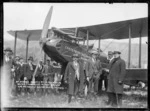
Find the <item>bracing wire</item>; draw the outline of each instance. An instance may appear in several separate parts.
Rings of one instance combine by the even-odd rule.
[[[113,41],[115,39],[111,39],[113,40],[107,45],[103,51],[105,51]]]

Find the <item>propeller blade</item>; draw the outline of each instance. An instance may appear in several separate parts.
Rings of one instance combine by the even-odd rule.
[[[47,36],[48,28],[49,27],[52,14],[53,7],[52,5],[47,15],[44,23],[43,28],[41,35],[41,39],[45,38]],[[38,62],[36,66],[35,70],[33,74],[32,83],[35,83],[35,76],[37,72],[39,61]],[[43,45],[41,41],[41,46],[40,51],[42,55],[42,49]]]
[[[41,38],[43,38],[47,36],[48,28],[50,24],[52,14],[53,8],[53,7],[52,5],[47,15],[44,23],[43,28],[41,35]]]

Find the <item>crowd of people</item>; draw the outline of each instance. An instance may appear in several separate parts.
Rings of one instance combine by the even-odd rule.
[[[64,78],[65,83],[69,84],[68,85],[68,103],[70,103],[73,97],[74,98],[82,98],[83,96],[86,97],[90,95],[93,95],[93,97],[97,97],[97,95],[101,94],[102,90],[103,82],[105,87],[105,92],[107,92],[108,96],[108,101],[105,101],[106,104],[114,107],[121,106],[122,104],[123,85],[123,81],[125,77],[126,71],[125,61],[122,59],[120,57],[121,52],[117,51],[111,52],[113,51],[109,51],[108,54],[108,64],[106,68],[104,68],[103,69],[102,64],[99,58],[99,53],[95,51],[93,51],[92,54],[92,58],[88,60],[83,62],[80,58],[78,54],[73,54],[72,59],[73,57],[73,61],[68,63],[65,73]]]
[[[122,102],[123,87],[123,83],[125,76],[125,68],[126,70],[125,62],[120,56],[121,52],[117,51],[111,52],[113,51],[109,51],[108,54],[107,62],[108,64],[106,68],[103,68],[101,62],[99,58],[99,54],[97,51],[93,51],[92,54],[92,58],[86,61],[84,61],[80,58],[78,54],[73,54],[72,59],[74,61],[68,62],[68,63],[66,67],[64,77],[62,77],[62,81],[67,85],[68,103],[72,102],[72,97],[81,99],[89,96],[92,95],[95,97],[100,94],[104,86],[104,91],[107,92],[108,97],[108,101],[106,101],[107,106],[108,105],[115,106],[121,106]],[[15,85],[15,95],[20,95],[22,90],[22,88],[18,87],[16,80],[17,81],[28,81],[29,85],[30,83],[31,85],[34,80],[40,82],[42,81],[46,83],[47,82],[54,82],[55,77],[55,73],[53,65],[52,65],[50,60],[49,59],[47,59],[45,65],[41,59],[37,65],[33,64],[34,59],[30,55],[26,64],[24,60],[22,57],[17,56],[13,58],[13,56],[12,58],[13,52],[10,48],[6,48],[4,51],[3,66],[3,73],[1,77],[3,81],[2,84],[4,84],[5,88],[4,93],[7,92],[7,94],[11,99],[13,96],[12,91]],[[26,94],[38,92],[40,90],[36,89],[35,88],[33,92],[29,87],[23,89]],[[48,92],[48,90],[43,89],[42,91],[44,94]]]
[[[55,76],[54,66],[56,69],[56,65],[53,65],[53,62],[49,59],[47,59],[45,65],[44,63],[41,59],[37,65],[33,64],[34,60],[32,56],[29,57],[27,62],[25,62],[25,61],[22,57],[18,56],[13,57],[13,52],[10,48],[6,48],[4,51],[3,66],[3,71],[2,76],[1,76],[3,80],[2,84],[4,84],[3,87],[6,83],[5,91],[3,92],[9,92],[9,94],[6,94],[10,96],[9,98],[14,98],[14,96],[17,96],[21,94],[22,92],[26,94],[33,93],[39,91],[39,89],[42,89],[42,85],[41,84],[41,88],[37,88],[33,91],[31,88],[27,87],[24,88],[24,86],[18,84],[23,84],[23,82],[26,87],[28,83],[29,84],[32,84],[33,80],[34,81],[39,84],[46,83],[54,82]],[[48,90],[42,90],[42,92],[43,94],[48,93]]]

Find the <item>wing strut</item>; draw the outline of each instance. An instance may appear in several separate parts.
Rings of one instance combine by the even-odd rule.
[[[130,64],[131,54],[131,24],[129,24],[129,45],[128,49],[129,47],[128,52],[128,68],[130,68]]]
[[[16,55],[16,50],[17,38],[17,31],[15,31],[15,35],[14,46],[14,58]]]

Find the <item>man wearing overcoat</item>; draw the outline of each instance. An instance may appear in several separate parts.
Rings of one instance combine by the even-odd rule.
[[[82,89],[80,84],[84,83],[81,81],[84,80],[84,72],[82,62],[80,62],[78,61],[79,55],[77,54],[73,54],[72,59],[73,57],[73,62],[69,62],[67,65],[65,72],[64,79],[65,82],[68,83],[68,103],[72,102],[71,101],[71,99],[74,94],[75,97],[77,93],[80,92],[81,88]]]
[[[122,101],[123,87],[123,83],[125,76],[126,72],[126,68],[125,61],[122,59],[120,57],[121,52],[117,51],[114,51],[114,59],[111,63],[109,67],[108,83],[108,87],[107,92],[111,94],[112,96],[111,95],[111,100],[110,104],[115,106],[119,106],[122,105]]]
[[[4,50],[3,63],[2,71],[1,76],[1,90],[2,88],[1,93],[1,99],[4,103],[5,105],[5,102],[9,99],[10,99],[14,98],[12,94],[12,89],[13,85],[12,87],[13,79],[12,72],[13,64],[13,60],[12,56],[13,52],[12,52],[11,48],[7,47],[9,48],[7,48]]]

